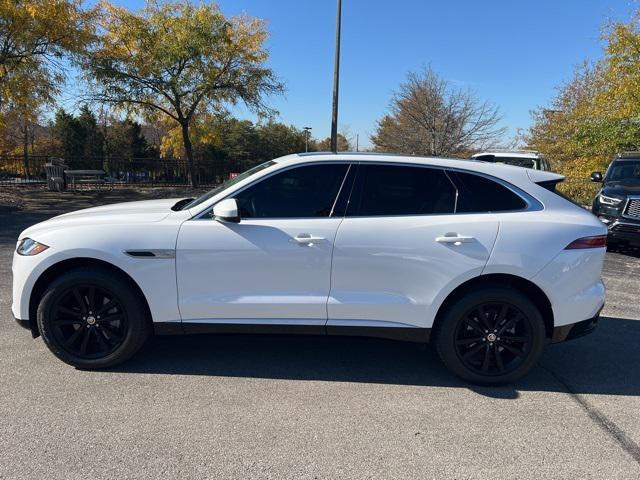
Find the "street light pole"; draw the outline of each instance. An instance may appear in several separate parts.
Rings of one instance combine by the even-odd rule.
[[[331,136],[331,151],[337,154],[337,133],[338,111],[339,76],[340,58],[340,44],[341,22],[341,0],[337,0],[337,7],[336,32],[335,62],[334,67],[333,103],[332,113]]]
[[[312,129],[312,127],[309,127],[307,126],[302,129],[305,131],[305,152],[308,152],[308,144],[310,133],[310,132]]]

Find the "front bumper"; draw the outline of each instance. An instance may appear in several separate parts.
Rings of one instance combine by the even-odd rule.
[[[600,317],[600,311],[592,318],[575,323],[556,327],[554,328],[551,343],[558,343],[581,337],[593,332],[596,328]]]
[[[593,204],[592,213],[598,217],[607,227],[608,231],[608,240],[612,243],[620,243],[629,244],[635,246],[640,246],[640,219],[636,217],[628,215],[624,213],[627,209],[626,204],[618,207],[610,207],[598,204]]]
[[[640,246],[640,222],[637,222],[625,220],[616,220],[608,225],[608,236],[610,241],[629,244],[629,245]]]

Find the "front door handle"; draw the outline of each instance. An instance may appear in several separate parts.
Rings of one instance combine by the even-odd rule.
[[[436,237],[436,242],[441,243],[459,245],[463,243],[467,243],[475,241],[475,238],[471,236],[466,236],[451,232],[449,232],[442,236]]]
[[[311,246],[327,240],[323,237],[317,237],[307,233],[302,233],[291,239],[291,241],[300,245],[305,246]]]

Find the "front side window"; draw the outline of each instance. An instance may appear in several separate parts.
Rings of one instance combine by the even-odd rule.
[[[300,218],[329,217],[348,169],[348,164],[325,164],[295,167],[273,175],[251,186],[234,196],[238,204],[241,218]]]
[[[456,190],[442,169],[420,167],[385,165],[371,165],[361,164],[358,170],[356,181],[347,212],[348,216],[390,216],[436,214],[454,213]]]
[[[497,182],[482,176],[469,173],[465,173],[457,171],[448,171],[449,176],[456,186],[458,190],[458,197],[456,213],[483,213],[512,211],[524,209],[527,205],[525,201],[518,195],[503,185]]]

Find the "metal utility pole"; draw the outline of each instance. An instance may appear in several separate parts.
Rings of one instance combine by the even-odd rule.
[[[356,134],[356,152],[359,152],[359,134]]]
[[[305,131],[305,152],[308,152],[308,144],[310,133],[310,132],[312,129],[312,127],[309,127],[307,126],[302,129]]]
[[[340,44],[341,22],[341,0],[337,0],[337,7],[336,32],[336,44],[335,53],[334,74],[333,99],[331,134],[331,151],[335,153],[337,152],[337,133],[338,111],[339,78],[340,56]]]

